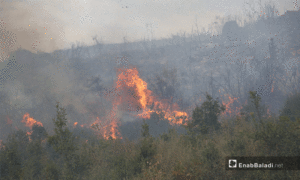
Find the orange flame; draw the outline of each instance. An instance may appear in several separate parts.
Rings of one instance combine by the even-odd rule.
[[[235,101],[238,102],[238,98],[234,97],[233,98],[228,95],[224,95],[228,97],[228,101],[224,101],[221,97],[222,101],[222,103],[225,107],[226,109],[223,113],[223,115],[229,115],[231,117],[233,115],[238,115],[242,107],[237,107],[233,108],[232,106]]]
[[[151,95],[151,91],[147,89],[147,83],[142,80],[138,75],[138,72],[136,68],[134,68],[132,69],[123,70],[119,69],[118,71],[123,73],[121,73],[119,74],[117,83],[116,87],[117,89],[122,88],[127,86],[128,87],[135,88],[133,93],[132,96],[136,99],[138,99],[139,105],[140,103],[141,108],[145,109],[147,105],[148,105],[152,104],[153,100],[153,98]]]
[[[120,133],[117,129],[118,128],[117,123],[118,119],[116,117],[116,112],[117,108],[116,104],[115,104],[109,114],[109,117],[107,121],[101,121],[97,116],[97,120],[90,126],[97,126],[98,130],[100,130],[101,135],[106,139],[110,139],[108,138],[110,137],[114,139],[118,139],[116,138],[122,139],[122,137]],[[109,120],[112,121],[108,124],[107,124],[109,121]],[[106,123],[106,124],[103,124],[103,122]],[[100,124],[100,128],[99,126]]]
[[[32,133],[32,131],[26,133],[29,139],[30,142],[31,140],[31,138],[30,137]]]
[[[273,83],[272,86],[271,92],[273,93],[274,87]]]
[[[98,126],[101,132],[101,135],[107,140],[110,136],[114,139],[118,138],[122,139],[122,137],[118,130],[118,124],[117,126],[119,120],[117,116],[118,107],[119,105],[129,111],[141,112],[136,116],[149,119],[151,114],[155,112],[158,114],[163,113],[165,119],[169,120],[171,124],[184,124],[184,117],[182,116],[188,117],[187,113],[179,111],[179,106],[175,103],[171,103],[167,101],[159,101],[152,95],[152,91],[147,89],[147,83],[140,78],[138,72],[136,68],[128,69],[122,69],[117,70],[118,75],[117,76],[118,78],[115,89],[106,94],[106,97],[110,100],[112,100],[107,97],[111,97],[114,99],[112,101],[113,107],[106,118],[110,123],[106,121],[100,121],[98,117],[96,121],[90,125],[93,126],[103,122],[107,124],[101,124],[101,127]],[[153,109],[149,107],[153,105]]]
[[[164,113],[164,118],[169,120],[171,124],[182,124],[184,119],[180,116],[184,116],[188,117],[187,113],[178,111],[178,104],[174,103],[170,105],[170,103],[166,101],[164,102],[158,100],[153,96],[152,95],[152,91],[148,90],[147,87],[147,83],[140,78],[138,74],[138,72],[136,68],[132,68],[134,69],[129,69],[123,70],[119,69],[120,75],[119,73],[117,84],[117,88],[126,89],[130,88],[132,89],[133,87],[133,93],[128,96],[132,98],[130,102],[138,102],[138,107],[140,107],[143,111],[142,113],[138,114],[138,117],[146,118],[149,119],[151,113],[155,112],[159,114],[161,113],[157,110],[150,110],[149,106],[153,104],[154,105],[154,109],[161,109],[161,112]],[[137,108],[131,108],[133,109],[140,110]],[[137,104],[135,103],[130,103],[133,104]]]
[[[31,127],[35,124],[37,124],[39,126],[43,126],[43,124],[42,123],[37,121],[31,117],[30,118],[29,113],[25,113],[23,117],[23,120],[20,122],[27,123],[25,125],[26,127],[30,127],[31,130],[33,128]]]
[[[74,128],[77,126],[78,122],[75,122],[74,124]]]
[[[83,125],[79,125],[82,127],[86,126],[88,124],[81,124]]]

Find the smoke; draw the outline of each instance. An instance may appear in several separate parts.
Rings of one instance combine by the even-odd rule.
[[[27,1],[29,2],[21,1],[18,2],[14,1],[8,1],[2,0],[0,3],[1,10],[0,13],[0,29],[1,35],[0,39],[1,55],[1,62],[8,57],[9,53],[14,51],[19,48],[25,49],[35,53],[39,51],[40,52],[50,52],[64,47],[64,29],[60,21],[49,12],[49,8],[46,8],[41,2],[35,1]]]
[[[44,53],[50,53],[56,50],[68,47],[65,34],[66,17],[70,17],[71,10],[75,10],[76,12],[80,12],[80,3],[68,0],[60,2],[60,0],[50,1],[49,2],[32,0],[28,1],[11,1],[1,0],[0,5],[0,65],[0,86],[1,92],[8,96],[5,101],[10,105],[10,112],[15,116],[9,115],[13,122],[13,126],[19,126],[21,115],[28,111],[30,115],[40,121],[46,122],[45,125],[52,124],[51,119],[55,113],[55,102],[60,101],[62,105],[71,109],[75,109],[80,114],[86,111],[81,96],[75,94],[83,91],[81,85],[77,85],[77,79],[71,77],[78,77],[71,68],[66,69],[64,63],[69,63],[67,60],[63,61],[56,58]],[[30,111],[30,109],[35,109],[38,111]],[[77,114],[77,118],[83,118]],[[70,104],[74,106],[67,106]]]

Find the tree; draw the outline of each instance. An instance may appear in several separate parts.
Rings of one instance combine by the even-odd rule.
[[[32,132],[30,136],[33,141],[38,140],[40,141],[41,140],[45,139],[47,136],[48,135],[44,127],[42,126],[36,125],[36,124],[32,126]]]
[[[143,138],[141,144],[141,150],[140,155],[141,159],[145,161],[146,162],[150,162],[150,161],[154,156],[156,153],[156,148],[154,144],[154,140],[152,136],[150,135],[149,130],[149,126],[144,120],[144,124],[142,126],[142,136]]]
[[[59,173],[60,173],[58,168],[54,162],[50,160],[48,160],[46,164],[44,169],[43,169],[42,173],[44,177],[44,179],[49,180],[47,179],[52,180],[58,180],[59,178]]]
[[[73,162],[75,159],[75,150],[76,152],[77,148],[75,145],[75,138],[70,131],[66,126],[67,121],[66,117],[66,113],[64,108],[59,107],[58,101],[56,107],[57,111],[56,120],[54,117],[53,121],[55,126],[54,130],[55,134],[53,136],[49,136],[48,139],[49,144],[54,148],[54,150],[62,156],[64,163],[65,171],[65,178],[68,179],[73,179],[75,174],[73,173],[76,173],[72,170],[75,169],[75,165]]]
[[[44,154],[44,148],[42,147],[41,140],[39,139],[35,139],[30,142],[27,147],[26,150],[28,154],[28,157],[24,163],[22,168],[25,180],[26,179],[41,179],[41,174],[43,169],[42,158]]]
[[[291,96],[287,99],[285,104],[284,107],[281,112],[281,116],[287,116],[291,121],[295,122],[297,119],[298,117],[300,120],[300,93],[295,93],[295,94]]]
[[[168,131],[168,133],[164,133],[161,135],[160,136],[161,139],[167,142],[169,142],[171,140],[172,136],[176,135],[177,132],[176,131],[174,128],[169,128]]]
[[[142,137],[145,138],[150,137],[149,129],[149,125],[145,122],[145,119],[144,122],[142,126]]]
[[[249,91],[249,96],[248,101],[250,101],[250,103],[249,103],[241,109],[241,115],[245,115],[247,121],[251,120],[249,119],[251,118],[255,120],[255,121],[257,120],[260,122],[262,122],[262,117],[266,114],[267,110],[267,108],[265,105],[261,105],[261,98],[259,94],[255,91]]]
[[[42,140],[46,138],[47,137],[47,133],[44,127],[34,124],[32,128],[32,132],[30,136],[31,140],[27,146],[26,150],[27,156],[26,160],[25,161],[22,165],[22,169],[24,178],[27,179],[41,179],[42,173],[42,171],[44,167],[43,160],[45,153],[45,149],[42,145]]]
[[[149,129],[149,125],[144,121],[144,122],[142,126],[142,132],[141,130],[142,138],[140,144],[140,152],[136,158],[134,165],[135,166],[134,169],[135,174],[138,174],[142,172],[142,168],[145,167],[149,167],[150,163],[152,162],[154,157],[156,153],[156,146],[155,146],[153,137],[150,134]]]
[[[29,139],[26,133],[27,132],[21,131],[23,130],[19,130],[7,137],[7,142],[3,144],[4,148],[1,149],[0,154],[0,179],[7,179],[5,178],[12,179],[21,179],[23,176],[22,169],[22,165],[25,160],[26,157],[28,157],[27,152],[23,150],[26,149],[27,146],[29,142]]]
[[[220,123],[218,122],[218,118],[221,113],[221,112],[225,111],[225,107],[224,106],[220,106],[217,100],[213,100],[211,96],[207,94],[206,96],[206,100],[199,108],[198,106],[194,109],[192,117],[192,121],[187,125],[189,131],[192,132],[206,134],[212,129],[218,130],[220,127]]]
[[[178,93],[178,88],[180,85],[177,76],[177,69],[175,68],[169,70],[166,68],[164,68],[162,74],[163,75],[157,75],[154,79],[151,84],[151,89],[153,90],[154,94],[158,95],[161,99],[166,99],[171,101],[170,103],[172,104],[181,98],[181,93]]]
[[[222,35],[224,38],[224,40],[228,42],[229,41],[234,41],[237,39],[233,39],[237,37],[238,39],[241,37],[239,37],[241,33],[240,32],[240,28],[237,23],[236,21],[229,21],[228,23],[227,21],[223,27],[222,31]]]

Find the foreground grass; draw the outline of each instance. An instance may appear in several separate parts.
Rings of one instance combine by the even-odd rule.
[[[249,116],[239,116],[228,119],[222,119],[220,127],[217,131],[213,130],[206,133],[200,133],[183,135],[177,133],[175,129],[170,129],[168,133],[154,139],[149,133],[149,127],[145,122],[142,127],[142,136],[138,141],[134,142],[128,140],[112,139],[107,140],[94,136],[82,138],[74,136],[67,128],[64,111],[57,106],[58,110],[57,117],[54,121],[56,126],[56,134],[52,136],[38,134],[44,131],[42,127],[32,128],[40,131],[33,132],[30,136],[24,132],[20,130],[10,135],[6,142],[2,146],[0,152],[0,179],[69,179],[126,180],[130,179],[135,180],[143,179],[148,180],[212,179],[300,179],[300,171],[265,171],[261,170],[251,171],[225,171],[225,157],[230,156],[299,156],[300,148],[300,118],[293,121],[287,116],[276,117],[272,116],[262,117],[258,122],[252,112]]]

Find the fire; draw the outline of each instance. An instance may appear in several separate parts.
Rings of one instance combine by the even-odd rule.
[[[84,127],[89,127],[89,125],[85,123],[86,124],[79,125],[83,128]]]
[[[31,117],[30,118],[29,113],[25,113],[23,117],[23,120],[20,122],[26,123],[25,126],[30,127],[31,130],[33,128],[31,127],[35,124],[40,125],[38,126],[43,126],[43,124],[42,123],[37,121]]]
[[[224,95],[228,97],[228,101],[224,101],[222,98],[222,103],[225,107],[226,109],[223,113],[223,115],[229,114],[229,116],[236,115],[238,115],[242,107],[237,107],[233,108],[233,104],[234,102],[238,102],[238,98],[234,97],[230,97],[229,95]]]
[[[153,95],[152,91],[147,89],[147,83],[140,78],[138,72],[136,68],[128,69],[117,69],[118,75],[117,74],[118,79],[115,88],[111,91],[105,94],[108,100],[112,101],[113,107],[105,119],[110,120],[110,122],[102,121],[97,117],[97,120],[90,126],[96,126],[100,130],[103,137],[107,139],[111,136],[113,139],[120,138],[122,139],[121,135],[118,130],[118,125],[119,119],[117,116],[119,106],[128,111],[134,111],[138,112],[137,117],[145,118],[149,119],[151,114],[155,112],[155,113],[159,114],[163,113],[165,119],[169,120],[171,124],[184,124],[184,117],[188,118],[187,113],[179,111],[179,106],[175,103],[171,103],[166,100],[164,101],[159,100]],[[101,127],[96,125],[101,122],[106,122],[106,124],[101,124]]]
[[[138,73],[137,69],[133,68],[133,69],[122,70],[120,69],[117,71],[121,72],[118,77],[118,79],[116,87],[117,89],[127,87],[125,86],[129,87],[134,88],[134,92],[131,94],[133,98],[137,99],[141,107],[141,108],[145,109],[147,105],[148,105],[152,104],[153,100],[153,98],[151,95],[151,91],[147,89],[147,83],[142,80],[138,75]]]
[[[32,131],[26,133],[29,139],[30,142],[31,140],[31,138],[30,137],[32,133]]]
[[[100,132],[104,139],[109,139],[109,137],[113,138],[114,139],[118,139],[116,138],[122,139],[122,137],[120,133],[117,129],[118,127],[117,122],[118,124],[118,120],[116,117],[117,105],[114,105],[108,116],[107,120],[105,121],[100,120],[98,116],[97,119],[91,126],[92,127],[96,127]],[[110,121],[112,122],[108,123],[110,119]],[[107,124],[103,124],[103,122],[105,123]],[[99,126],[100,124],[100,128]]]
[[[77,126],[78,122],[75,122],[74,124],[74,128]]]
[[[120,134],[117,130],[117,125],[116,121],[112,121],[110,124],[110,129],[109,129],[111,133],[111,137],[114,139],[117,139],[117,135],[121,135]],[[110,134],[106,132],[106,134],[104,136],[106,139],[110,137],[109,136]],[[122,137],[119,138],[122,139]]]
[[[184,119],[180,116],[188,116],[186,112],[180,112],[177,104],[175,103],[171,104],[170,102],[166,101],[160,101],[156,99],[153,95],[152,91],[147,89],[147,83],[140,78],[137,69],[133,68],[134,69],[127,69],[125,70],[119,69],[120,74],[118,75],[117,88],[126,89],[131,89],[133,90],[128,92],[134,92],[128,97],[132,99],[125,101],[131,103],[129,104],[134,104],[141,108],[144,111],[136,116],[149,119],[151,113],[155,112],[159,114],[164,112],[164,118],[169,120],[173,124],[182,124]],[[153,111],[148,107],[154,104]],[[141,109],[137,108],[131,108],[138,112]],[[156,109],[160,109],[162,111],[154,110]]]
[[[271,92],[273,93],[274,88],[274,84],[272,84],[272,87]]]

